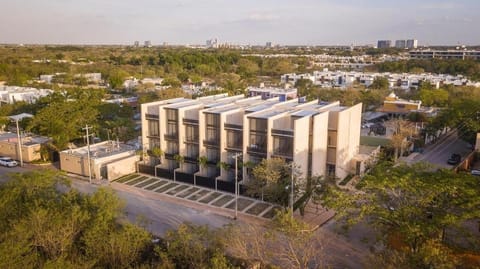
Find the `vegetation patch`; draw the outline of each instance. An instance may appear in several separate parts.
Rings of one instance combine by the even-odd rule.
[[[263,203],[257,203],[252,207],[247,210],[246,213],[254,215],[258,215],[268,208],[270,205],[271,204]]]
[[[224,205],[233,199],[234,199],[234,196],[229,195],[225,195],[219,199],[212,204],[213,205],[219,207],[223,206]]]
[[[158,182],[145,188],[147,190],[153,190],[168,183],[168,181],[164,180],[162,180]]]

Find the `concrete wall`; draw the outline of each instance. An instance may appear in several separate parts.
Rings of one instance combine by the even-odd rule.
[[[24,162],[30,162],[41,159],[40,150],[41,146],[40,144],[36,144],[34,145],[22,145],[21,150],[22,148],[22,158]],[[18,153],[18,146],[17,142],[0,141],[0,156],[10,157],[11,158],[16,160],[20,160],[20,157]]]
[[[312,154],[312,176],[325,176],[326,172],[327,152],[328,120],[329,114],[328,110],[313,117],[313,131]]]
[[[131,156],[112,163],[110,163],[106,165],[107,173],[107,179],[110,181],[114,180],[123,176],[126,175],[133,173],[136,171],[136,165],[135,165],[138,158],[137,156]]]
[[[337,144],[336,151],[336,161],[335,165],[336,177],[342,179],[352,172],[351,159],[358,153],[359,149],[361,122],[361,117],[362,105],[361,103],[341,111],[338,114]]]
[[[293,151],[293,160],[295,165],[300,173],[299,177],[305,180],[308,175],[308,170],[309,164],[308,166],[309,141],[310,117],[302,117],[294,121],[294,128]]]

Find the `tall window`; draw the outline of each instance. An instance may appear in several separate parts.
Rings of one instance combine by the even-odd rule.
[[[209,141],[218,141],[219,139],[219,134],[220,128],[219,130],[220,122],[220,118],[218,114],[214,114],[208,113],[206,115],[206,140]]]
[[[273,139],[273,143],[274,153],[279,155],[286,156],[292,156],[293,154],[293,138],[289,137],[274,136]]]
[[[243,133],[239,131],[235,131],[229,130],[227,132],[227,147],[230,148],[236,148],[240,149],[242,148],[243,140]]]
[[[178,154],[179,150],[178,148],[178,144],[175,142],[169,142],[171,141],[167,142],[167,152],[165,153],[172,154]]]
[[[186,147],[187,153],[187,157],[193,158],[197,158],[199,154],[199,150],[198,145],[192,144],[187,144]]]
[[[187,125],[186,126],[186,141],[191,142],[198,142],[199,133],[198,128],[197,126]]]
[[[148,120],[148,134],[149,136],[153,136],[158,137],[159,135],[159,122],[155,120]]]
[[[177,112],[179,111],[172,109],[168,109],[166,110],[167,118],[167,135],[173,136],[177,135],[178,127],[178,121]]]

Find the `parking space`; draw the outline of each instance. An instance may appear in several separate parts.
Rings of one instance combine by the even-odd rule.
[[[217,208],[225,209],[235,211],[235,197],[233,194],[201,187],[179,182],[174,182],[170,180],[141,174],[131,174],[118,179],[115,182],[138,188],[189,201]],[[239,196],[237,203],[237,212],[265,219],[269,219],[273,218],[275,214],[275,210],[281,209],[279,206],[247,197]]]

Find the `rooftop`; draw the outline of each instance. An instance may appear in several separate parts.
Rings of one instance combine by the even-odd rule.
[[[105,141],[99,143],[90,145],[90,155],[92,159],[97,159],[112,156],[121,153],[129,151],[133,151],[135,150],[133,146],[116,142],[117,141]],[[86,146],[80,148],[72,149],[62,151],[62,153],[65,153],[76,156],[87,156],[88,151]]]

